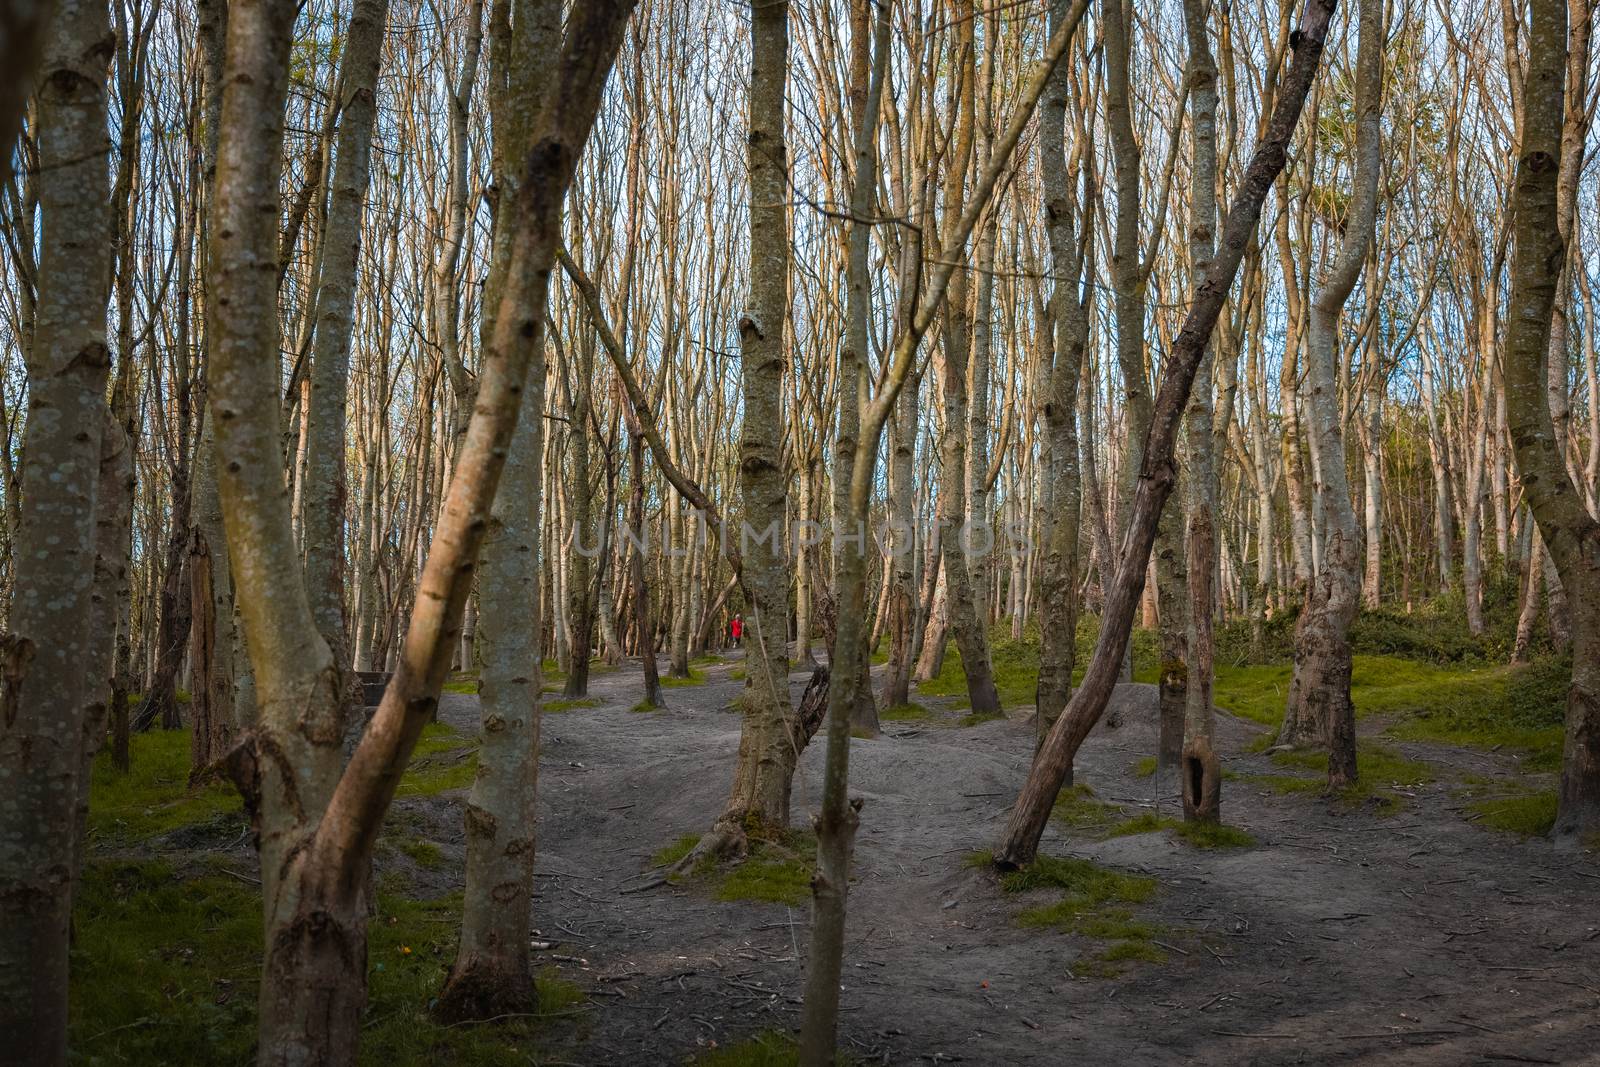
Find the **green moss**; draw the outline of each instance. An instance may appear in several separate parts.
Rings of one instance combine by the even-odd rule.
[[[930,719],[932,715],[928,708],[920,704],[914,702],[905,704],[896,705],[880,712],[879,717],[881,721],[895,722],[906,721],[922,721]]]
[[[663,687],[672,688],[678,688],[702,685],[706,680],[705,672],[696,670],[691,666],[688,677],[680,678],[667,676],[660,679],[660,683]]]
[[[1275,728],[1282,722],[1292,670],[1289,665],[1236,667],[1219,665],[1215,671],[1213,697],[1215,706],[1234,715]]]
[[[1028,868],[1007,873],[1001,877],[1002,888],[1009,893],[1051,888],[1063,890],[1067,895],[1064,899],[1086,909],[1112,903],[1144,903],[1154,895],[1158,884],[1153,878],[1126,874],[1101,867],[1087,860],[1040,855]]]
[[[542,706],[542,712],[555,714],[562,713],[575,709],[599,707],[603,702],[597,698],[581,698],[577,699],[547,701]]]
[[[182,872],[163,861],[88,863],[74,895],[75,942],[72,959],[70,1044],[85,1062],[178,1063],[239,1063],[249,1061],[255,1038],[256,999],[261,961],[262,926],[259,890],[219,862]],[[369,924],[369,1010],[362,1037],[363,1061],[407,1066],[443,1062],[478,1065],[528,1063],[548,1020],[580,1010],[582,991],[548,971],[539,976],[540,1007],[536,1016],[480,1027],[443,1027],[433,1021],[428,1011],[455,953],[461,903],[459,893],[429,902],[408,900],[380,889],[376,913]]]
[[[1051,816],[1072,830],[1073,836],[1093,840],[1105,840],[1116,837],[1128,836],[1170,828],[1173,824],[1172,820],[1159,817],[1153,812],[1145,811],[1130,816],[1127,808],[1097,800],[1091,787],[1080,782],[1058,794]]]
[[[244,827],[241,798],[230,784],[214,780],[193,788],[188,785],[190,770],[190,732],[186,730],[154,730],[130,736],[130,772],[124,775],[115,769],[108,749],[100,751],[92,768],[88,829],[91,836],[129,842],[149,839],[189,825],[215,822],[220,830],[237,832]]]
[[[687,834],[680,837],[675,841],[659,850],[652,857],[651,862],[653,866],[662,867],[671,866],[687,856],[699,842],[701,835],[697,834]]]
[[[477,744],[444,723],[430,723],[424,729],[396,792],[397,797],[430,796],[470,786],[476,775],[477,761]]]
[[[988,640],[994,680],[1002,707],[1026,706],[1034,704],[1039,672],[1039,645],[1036,628],[1031,628],[1021,640],[1011,637],[1009,624],[991,627]],[[952,638],[949,643],[938,675],[916,686],[921,695],[955,698],[954,707],[969,708],[967,681],[959,649]]]
[[[1132,770],[1134,776],[1140,778],[1148,778],[1154,775],[1158,767],[1158,759],[1152,755],[1136,761]]]
[[[1177,838],[1196,848],[1209,849],[1251,848],[1257,843],[1253,835],[1241,829],[1215,822],[1204,822],[1182,821],[1173,828]]]
[[[638,713],[642,714],[655,712],[663,710],[663,707],[648,700],[642,700],[632,706],[629,710],[634,713]]]
[[[747,672],[743,665],[729,668],[728,674],[728,678],[733,681],[744,681],[747,677]]]
[[[1108,963],[1123,961],[1165,962],[1167,958],[1165,952],[1148,940],[1120,940],[1100,951],[1096,956],[1100,961]]]
[[[817,846],[815,835],[808,832],[786,832],[764,837],[752,828],[748,855],[743,861],[730,867],[719,868],[713,860],[697,864],[689,876],[708,880],[718,900],[778,903],[799,907],[807,904],[811,894],[810,883]],[[675,862],[698,843],[698,838],[683,837],[657,853],[654,859],[658,865]]]
[[[722,877],[715,894],[718,900],[778,903],[796,907],[805,905],[811,898],[810,882],[812,870],[810,863],[798,859],[760,858],[753,856],[729,871]]]
[[[1476,823],[1489,829],[1526,836],[1542,836],[1549,833],[1554,824],[1557,813],[1557,796],[1553,789],[1509,796],[1505,795],[1486,797],[1468,805]]]
[[[963,727],[972,727],[982,725],[990,722],[1001,721],[1007,717],[1003,714],[983,714],[973,713],[962,717],[958,720],[958,724]]]
[[[1433,782],[1436,776],[1429,764],[1408,758],[1389,748],[1375,743],[1359,742],[1357,755],[1358,781],[1338,792],[1334,799],[1347,806],[1373,805],[1382,813],[1392,813],[1400,809],[1407,793],[1418,785]],[[1272,760],[1281,766],[1323,773],[1315,777],[1294,775],[1241,775],[1242,780],[1281,794],[1301,794],[1320,795],[1326,793],[1327,753],[1319,750],[1299,750],[1273,753]]]
[[[703,1052],[688,1061],[694,1067],[793,1067],[799,1062],[798,1045],[793,1036],[779,1031],[765,1031],[747,1039]]]
[[[882,644],[871,654],[870,661],[871,665],[883,665],[889,662],[891,651],[891,647],[887,644]]]
[[[442,850],[433,842],[418,838],[412,838],[400,843],[397,848],[420,866],[429,869],[438,869],[443,863]]]
[[[245,1063],[252,1051],[262,935],[260,895],[251,885],[215,871],[184,880],[164,861],[86,864],[74,893],[74,942],[72,951],[69,1041],[76,1054],[92,1062]]]

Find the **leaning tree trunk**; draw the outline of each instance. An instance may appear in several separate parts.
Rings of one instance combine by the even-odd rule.
[[[281,456],[277,396],[280,379],[275,271],[261,269],[277,242],[283,111],[296,4],[267,0],[230,11],[223,116],[211,254],[217,303],[211,342],[210,404],[216,428],[219,488],[260,709],[256,731],[234,753],[231,769],[256,816],[261,854],[266,946],[260,995],[258,1059],[263,1064],[341,1064],[355,1061],[365,1000],[367,873],[379,828],[416,742],[433,715],[453,653],[492,504],[519,414],[523,380],[543,329],[545,296],[559,241],[561,206],[594,117],[632,3],[591,3],[575,9],[546,99],[518,98],[535,149],[516,165],[525,177],[501,212],[511,252],[484,357],[484,371],[413,603],[394,678],[349,762],[342,767],[339,669],[318,631],[296,553]]]
[[[1219,253],[1196,295],[1168,359],[1148,438],[1116,579],[1109,589],[1099,639],[1082,683],[1039,751],[994,854],[997,867],[1013,868],[1032,863],[1052,808],[1078,749],[1106,708],[1126,651],[1134,612],[1139,603],[1159,516],[1175,482],[1174,448],[1176,430],[1197,368],[1257,223],[1267,192],[1285,164],[1288,147],[1321,58],[1335,0],[1310,0],[1292,46],[1293,59],[1280,88],[1268,126],[1243,175],[1221,236]]]
[[[1600,524],[1589,515],[1567,472],[1550,409],[1547,365],[1552,316],[1565,253],[1557,217],[1568,22],[1562,0],[1532,0],[1524,112],[1513,199],[1515,248],[1506,340],[1505,376],[1508,418],[1518,471],[1533,514],[1564,586],[1571,590],[1572,675],[1567,698],[1565,738],[1554,837],[1567,843],[1600,829]]]
[[[1347,632],[1359,607],[1361,578],[1360,537],[1347,476],[1337,352],[1343,306],[1360,277],[1375,231],[1379,185],[1384,34],[1382,0],[1361,0],[1356,79],[1356,160],[1351,203],[1337,261],[1323,288],[1312,302],[1308,343],[1310,395],[1308,403],[1318,456],[1316,491],[1321,502],[1326,534],[1321,569],[1313,581],[1310,603],[1297,624],[1294,672],[1280,743],[1329,745],[1329,788],[1341,787],[1357,780],[1354,709],[1350,694],[1352,654]]]
[[[60,5],[48,25],[35,106],[38,165],[49,177],[38,185],[43,224],[35,329],[27,354],[28,399],[10,631],[0,638],[0,777],[5,783],[0,812],[0,1045],[17,1063],[55,1065],[66,1063],[68,956],[76,814],[84,771],[85,713],[110,648],[111,633],[95,626],[96,505],[109,364],[106,328],[110,256],[106,79],[112,44],[107,7],[91,2]]]

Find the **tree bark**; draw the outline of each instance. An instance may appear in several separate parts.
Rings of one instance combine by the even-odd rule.
[[[1334,0],[1310,0],[1292,45],[1293,59],[1279,91],[1270,120],[1242,178],[1221,235],[1219,252],[1204,284],[1200,286],[1168,359],[1149,434],[1116,579],[1107,597],[1100,635],[1083,682],[1039,751],[993,857],[1000,868],[1017,868],[1033,861],[1053,804],[1079,747],[1106,708],[1123,660],[1134,612],[1138,604],[1161,510],[1175,483],[1174,450],[1176,428],[1198,366],[1259,217],[1264,198],[1284,166],[1288,148],[1320,61]]]
[[[1311,414],[1316,446],[1316,493],[1322,505],[1325,533],[1322,566],[1313,583],[1310,602],[1297,624],[1294,672],[1279,744],[1326,744],[1329,749],[1329,789],[1351,784],[1357,779],[1354,709],[1350,694],[1352,654],[1347,633],[1360,604],[1360,538],[1347,475],[1338,359],[1342,310],[1362,271],[1374,237],[1379,192],[1384,34],[1382,0],[1361,0],[1355,93],[1356,153],[1351,202],[1335,267],[1311,305],[1308,345]]]
[[[24,433],[21,514],[14,553],[15,577],[8,632],[0,640],[0,773],[7,785],[0,809],[0,1044],[16,1062],[51,1066],[66,1063],[68,949],[78,808],[85,770],[85,718],[111,644],[110,632],[96,622],[96,511],[109,362],[106,330],[110,257],[106,76],[113,42],[106,5],[62,4],[48,22],[36,96],[38,165],[50,177],[39,184],[39,209],[43,220],[34,336],[27,352],[28,410]]]
[[[1568,474],[1550,405],[1548,368],[1552,317],[1566,253],[1558,220],[1568,28],[1564,0],[1532,0],[1527,75],[1513,198],[1515,246],[1505,348],[1505,381],[1510,434],[1522,487],[1564,586],[1571,590],[1573,667],[1567,700],[1565,735],[1554,838],[1569,844],[1600,828],[1600,524],[1589,515]]]

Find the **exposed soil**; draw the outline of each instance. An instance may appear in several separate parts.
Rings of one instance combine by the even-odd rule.
[[[852,742],[851,791],[865,800],[850,901],[840,1040],[863,1062],[1084,1063],[1600,1063],[1600,869],[1592,855],[1482,830],[1464,818],[1458,777],[1508,774],[1510,759],[1443,746],[1401,745],[1407,756],[1437,764],[1439,782],[1403,790],[1399,812],[1358,809],[1314,796],[1280,795],[1240,777],[1224,784],[1223,818],[1256,836],[1255,848],[1200,851],[1162,831],[1087,843],[1052,824],[1042,850],[1158,878],[1161,890],[1137,915],[1158,928],[1167,963],[1134,962],[1118,977],[1089,977],[1079,960],[1096,946],[1073,935],[1016,925],[1016,913],[1051,896],[1007,893],[968,857],[992,843],[1029,765],[1033,729],[1020,718],[961,728],[958,712],[940,707],[932,723],[888,723],[883,738]],[[633,714],[639,686],[636,664],[591,679],[598,705],[545,717],[535,925],[556,946],[538,955],[588,992],[594,1008],[550,1036],[560,1060],[596,1064],[679,1063],[700,1049],[798,1025],[809,909],[719,900],[695,881],[646,889],[651,855],[682,835],[707,829],[729,785],[740,720],[727,707],[741,689],[726,663],[710,667],[705,685],[666,690],[669,711]],[[1119,687],[1122,726],[1096,728],[1077,761],[1077,781],[1134,811],[1150,806],[1153,779],[1135,777],[1135,763],[1155,750],[1154,687]],[[431,878],[442,891],[461,884],[460,793],[403,804],[447,857]],[[1284,773],[1267,758],[1245,752],[1260,727],[1219,713],[1219,748],[1234,773]],[[805,752],[794,790],[795,824],[804,827],[821,796],[822,745]],[[477,698],[447,694],[441,717],[468,734],[477,732]]]

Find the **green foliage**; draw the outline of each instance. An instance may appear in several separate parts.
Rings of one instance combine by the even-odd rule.
[[[396,797],[430,796],[470,786],[476,775],[477,763],[477,744],[444,723],[430,723],[424,729],[396,792]]]
[[[1499,795],[1482,798],[1467,805],[1478,824],[1490,829],[1529,837],[1547,835],[1553,827],[1557,813],[1557,796],[1553,789],[1514,795]]]
[[[109,750],[101,750],[92,767],[88,829],[91,837],[129,842],[149,839],[192,824],[211,822],[235,834],[244,827],[241,798],[230,784],[214,780],[192,788],[188,784],[191,769],[190,732],[186,730],[154,730],[130,736],[130,772],[124,775],[114,768]]]

